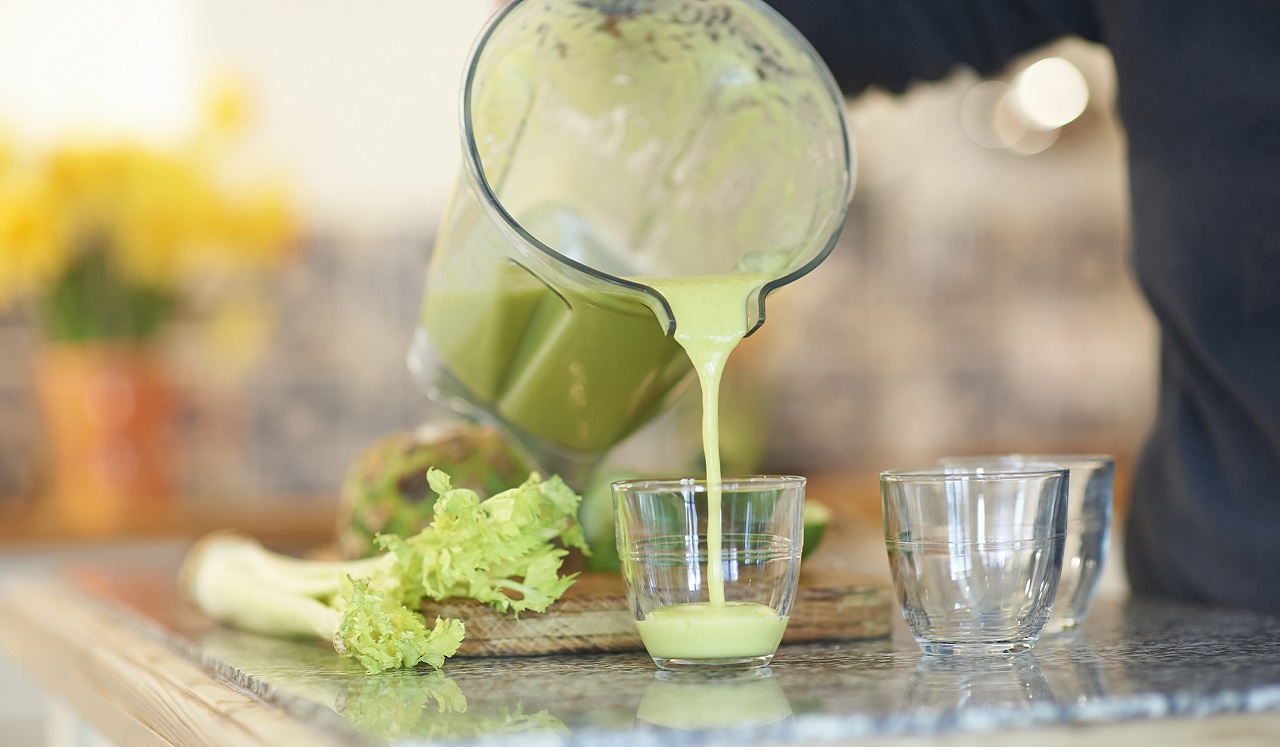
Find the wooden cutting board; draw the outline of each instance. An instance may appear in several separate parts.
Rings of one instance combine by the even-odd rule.
[[[526,613],[518,619],[496,613],[491,607],[468,601],[452,601],[424,606],[425,614],[463,619],[467,633],[458,656],[489,656],[632,651],[643,650],[619,575],[583,572],[569,591],[544,614]],[[866,578],[843,572],[823,569],[802,571],[795,604],[783,639],[784,643],[872,639],[889,635],[892,601],[887,588]]]

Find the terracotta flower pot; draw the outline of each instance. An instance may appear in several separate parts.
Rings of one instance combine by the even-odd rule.
[[[68,531],[99,534],[161,523],[171,510],[174,496],[176,398],[164,363],[156,352],[144,344],[108,343],[50,344],[36,360],[36,386],[50,447],[47,495]]]

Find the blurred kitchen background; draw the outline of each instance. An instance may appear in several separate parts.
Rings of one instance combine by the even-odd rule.
[[[457,90],[467,49],[491,8],[485,1],[384,0],[375,5],[294,0],[5,0],[0,5],[0,175],[59,147],[107,147],[126,139],[135,148],[190,155],[192,138],[223,138],[211,158],[205,149],[194,156],[217,184],[247,185],[237,194],[273,196],[254,227],[264,250],[252,273],[223,271],[211,282],[195,269],[183,277],[178,309],[149,340],[171,370],[175,431],[165,455],[179,511],[276,507],[298,515],[332,506],[348,463],[375,437],[445,415],[416,391],[404,364],[435,230],[458,167]],[[770,298],[769,321],[738,356],[753,412],[736,423],[763,471],[873,476],[880,469],[928,464],[947,452],[1081,451],[1114,453],[1122,481],[1153,415],[1156,332],[1129,270],[1123,141],[1112,106],[1112,69],[1105,49],[1069,41],[1030,54],[994,81],[963,72],[897,97],[871,91],[850,105],[859,162],[855,197],[841,245],[816,272]],[[54,425],[36,393],[51,337],[38,321],[39,293],[0,293],[0,517],[15,527],[44,501],[58,478],[49,452]],[[670,449],[670,439],[642,432],[623,452]],[[31,262],[0,247],[0,263]],[[108,388],[100,397],[119,408],[119,392]],[[652,429],[684,429],[669,418]]]

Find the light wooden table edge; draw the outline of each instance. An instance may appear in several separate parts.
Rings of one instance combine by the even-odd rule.
[[[0,601],[0,645],[10,660],[51,696],[60,701],[112,743],[122,745],[314,745],[328,747],[351,743],[341,742],[218,680],[176,651],[116,618],[111,611],[87,599],[79,598],[53,580],[43,583],[14,586]]]

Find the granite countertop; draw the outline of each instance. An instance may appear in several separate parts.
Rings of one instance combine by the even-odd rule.
[[[1118,600],[1099,603],[1083,632],[1054,635],[1026,654],[959,658],[923,655],[903,628],[887,639],[838,645],[813,644],[783,647],[768,671],[715,677],[659,673],[645,656],[636,654],[452,660],[441,674],[405,673],[370,678],[351,668],[341,667],[308,643],[279,643],[232,631],[213,630],[197,643],[199,654],[221,663],[222,673],[302,719],[327,721],[380,742],[413,743],[448,737],[465,740],[494,728],[488,739],[504,734],[515,744],[529,744],[529,729],[538,734],[537,744],[689,744],[803,743],[871,736],[953,734],[1045,725],[1099,723],[1181,716],[1280,711],[1280,619],[1245,612],[1150,600]]]
[[[318,642],[275,639],[219,627],[181,602],[168,559],[92,568],[11,592],[0,606],[0,640],[8,654],[44,687],[124,744],[135,734],[115,722],[122,715],[173,743],[396,745],[436,743],[551,745],[806,744],[865,740],[911,743],[948,735],[992,745],[1033,732],[1040,737],[1066,728],[1061,745],[1113,728],[1137,726],[1123,741],[1164,742],[1169,733],[1187,740],[1187,724],[1235,723],[1228,714],[1249,717],[1248,732],[1280,739],[1280,619],[1238,610],[1118,596],[1100,600],[1083,630],[1046,637],[1028,654],[960,658],[923,655],[898,619],[886,638],[842,643],[783,645],[769,670],[713,677],[660,673],[643,653],[451,659],[442,672],[407,671],[371,677]]]

